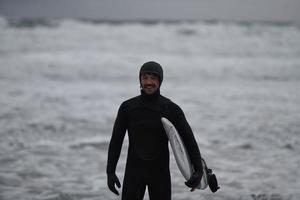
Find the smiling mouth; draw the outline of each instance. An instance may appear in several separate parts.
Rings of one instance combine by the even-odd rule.
[[[143,88],[147,89],[153,89],[155,87],[152,85],[148,85]]]
[[[150,93],[149,94],[154,92],[155,91],[155,87],[153,86],[145,86],[143,89],[146,93]]]

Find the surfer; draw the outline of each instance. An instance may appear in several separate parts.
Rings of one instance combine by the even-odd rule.
[[[195,171],[189,180],[185,184],[193,190],[199,185],[203,172],[200,152],[192,131],[187,121],[183,112],[179,106],[160,94],[160,89],[163,79],[163,70],[160,64],[152,61],[143,64],[140,70],[139,75],[141,94],[137,96],[125,101],[120,105],[113,129],[108,151],[107,171],[107,183],[110,190],[117,195],[120,195],[115,186],[122,187],[116,173],[116,168],[120,155],[125,134],[128,132],[129,144],[124,178],[122,192],[122,200],[142,200],[144,196],[146,187],[148,187],[149,198],[152,200],[171,200],[171,183],[169,163],[169,157],[168,140],[161,122],[161,117],[165,117],[171,121],[179,132],[182,139],[186,147]]]

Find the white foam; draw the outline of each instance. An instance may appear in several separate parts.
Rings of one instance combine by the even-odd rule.
[[[18,173],[23,172],[28,174],[29,185],[21,181],[25,189],[17,188],[17,193],[9,190],[4,194],[11,199],[30,198],[34,195],[28,191],[47,191],[38,196],[42,199],[48,197],[60,198],[59,194],[82,195],[88,199],[96,199],[96,196],[86,197],[84,191],[98,194],[105,199],[115,199],[106,188],[105,174],[107,147],[118,108],[122,101],[139,94],[138,69],[145,61],[156,60],[164,66],[165,77],[161,90],[162,94],[170,98],[181,106],[194,132],[202,153],[219,178],[221,190],[213,196],[208,190],[203,193],[190,193],[179,177],[174,178],[173,191],[176,199],[241,199],[264,193],[270,196],[274,193],[282,194],[285,200],[291,195],[296,200],[299,196],[298,189],[299,139],[298,135],[300,114],[299,100],[300,30],[292,26],[278,26],[258,24],[248,25],[218,23],[166,24],[145,25],[141,24],[123,24],[119,25],[86,23],[70,20],[59,22],[57,26],[51,27],[39,26],[32,28],[17,28],[9,25],[2,19],[0,23],[0,122],[1,130],[0,135],[1,161],[6,164],[1,166],[0,176],[8,172],[18,180]],[[127,141],[125,141],[118,168],[118,173],[121,180],[125,166]],[[172,174],[178,175],[176,166],[171,165]],[[52,176],[34,176],[37,172]]]

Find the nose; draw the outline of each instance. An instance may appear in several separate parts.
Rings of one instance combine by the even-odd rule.
[[[152,84],[152,82],[151,78],[147,78],[149,77],[145,78],[144,79],[144,83],[147,84]]]
[[[145,84],[151,84],[152,82],[153,81],[149,78],[146,78],[145,82],[147,83]]]

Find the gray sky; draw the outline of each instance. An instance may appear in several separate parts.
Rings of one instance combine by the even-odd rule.
[[[111,19],[122,19],[126,20],[145,19],[187,19],[230,20],[252,20],[275,21],[292,21],[300,23],[300,0],[0,0],[0,15],[12,17],[36,17],[59,18],[74,18]]]

